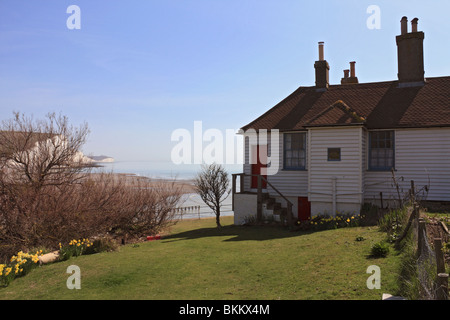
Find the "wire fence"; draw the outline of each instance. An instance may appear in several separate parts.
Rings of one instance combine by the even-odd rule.
[[[436,270],[436,256],[429,242],[427,233],[426,228],[422,226],[422,221],[415,220],[417,221],[414,224],[414,230],[418,230],[415,237],[417,242],[417,273],[419,281],[420,287],[420,295],[423,299],[430,300],[435,300],[437,297],[436,293],[435,276],[434,270]]]
[[[432,247],[427,231],[427,226],[426,221],[420,217],[418,205],[413,212],[416,216],[412,225],[415,244],[417,242],[417,249],[416,253],[417,257],[417,274],[420,286],[419,291],[419,296],[425,300],[448,300],[449,296],[448,289],[448,275],[445,269],[444,255],[442,250],[441,239],[435,238]]]

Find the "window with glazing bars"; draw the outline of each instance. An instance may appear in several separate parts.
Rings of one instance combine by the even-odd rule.
[[[306,133],[285,133],[284,136],[284,169],[289,170],[305,170],[306,166]]]
[[[390,170],[394,168],[395,162],[394,135],[394,131],[370,131],[369,134],[369,170],[374,170],[385,171]]]

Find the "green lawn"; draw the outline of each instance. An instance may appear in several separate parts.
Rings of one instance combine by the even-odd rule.
[[[162,240],[124,246],[117,252],[87,255],[35,269],[29,274],[12,282],[9,287],[0,289],[0,299],[161,299],[168,300],[191,299],[234,299],[244,300],[255,299],[381,299],[382,293],[396,294],[397,283],[396,279],[399,259],[392,249],[387,258],[375,259],[368,258],[372,244],[384,238],[385,234],[378,232],[376,227],[357,227],[311,233],[301,232],[291,232],[281,227],[245,227],[232,225],[232,217],[223,217],[222,221],[224,226],[221,230],[216,229],[214,219],[205,219],[179,222]],[[69,290],[66,286],[67,275],[66,270],[69,265],[78,265],[81,270],[81,290]],[[369,275],[366,271],[369,265],[378,265],[381,269],[381,290],[369,290],[365,284]],[[363,236],[365,241],[356,241],[356,236]]]

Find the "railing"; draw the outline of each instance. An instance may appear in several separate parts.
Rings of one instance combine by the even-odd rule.
[[[236,182],[238,175],[240,178],[240,193],[244,193],[244,177],[257,177],[257,221],[262,221],[262,204],[263,202],[262,181],[264,181],[281,197],[286,201],[287,205],[287,221],[288,225],[293,225],[293,214],[292,209],[294,204],[284,196],[273,184],[268,181],[266,177],[258,174],[249,174],[241,173],[239,174],[232,174],[232,210],[234,210],[235,197],[237,184]]]
[[[174,219],[178,220],[199,218],[198,219],[204,218],[211,217],[215,216],[215,214],[209,206],[205,205],[195,205],[193,206],[187,206],[174,208],[172,211],[174,215]],[[226,216],[232,214],[233,212],[231,209],[231,204],[221,204],[221,216]]]

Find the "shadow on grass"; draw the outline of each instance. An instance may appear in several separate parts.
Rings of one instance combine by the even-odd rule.
[[[224,226],[221,228],[202,228],[169,235],[164,238],[163,242],[171,242],[175,241],[196,239],[210,237],[229,237],[222,241],[261,241],[278,239],[296,237],[312,233],[308,231],[290,231],[286,228],[279,226],[239,226],[231,225],[229,226]]]

